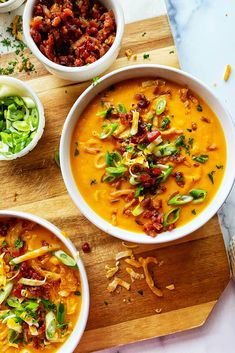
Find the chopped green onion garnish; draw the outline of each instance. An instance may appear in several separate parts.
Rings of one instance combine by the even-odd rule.
[[[63,251],[62,250],[58,250],[53,253],[55,257],[59,260],[64,264],[70,267],[72,267],[76,266],[76,261],[70,256]]]
[[[12,282],[8,282],[5,286],[5,287],[2,288],[0,292],[0,304],[1,304],[7,299],[11,292],[13,288],[13,284]]]
[[[194,199],[193,203],[200,203],[204,201],[207,195],[207,191],[206,191],[202,189],[193,189],[189,191],[189,193],[193,198]]]
[[[188,195],[182,195],[178,194],[176,195],[169,200],[168,203],[170,205],[183,205],[189,203],[193,200],[193,197]]]
[[[194,156],[192,157],[193,159],[194,160],[202,164],[204,164],[208,159],[209,158],[208,155],[202,155],[198,156]]]
[[[162,114],[165,110],[166,106],[166,99],[162,98],[161,98],[157,100],[156,109],[156,114],[158,115]]]
[[[118,125],[118,123],[114,123],[112,124],[108,124],[104,126],[103,130],[100,135],[100,139],[105,139],[113,134],[113,132],[117,129]]]
[[[179,219],[180,215],[180,208],[175,208],[173,209],[172,209],[164,215],[163,223],[164,227],[166,227],[170,225],[175,223]]]
[[[56,331],[56,319],[55,314],[51,311],[47,313],[45,318],[46,324],[46,336],[48,340],[52,340],[55,335]]]
[[[169,125],[171,121],[169,117],[167,115],[167,117],[163,119],[160,126],[160,130],[164,131],[168,126]]]

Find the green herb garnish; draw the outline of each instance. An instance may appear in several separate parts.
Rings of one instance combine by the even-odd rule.
[[[24,245],[24,243],[22,239],[18,238],[15,242],[15,247],[18,249],[22,248]]]
[[[190,212],[194,215],[196,215],[196,210],[194,209]]]
[[[208,161],[209,156],[207,155],[201,155],[199,156],[194,156],[192,157],[193,159],[194,160],[202,164],[203,164],[207,161]]]
[[[97,180],[96,179],[92,179],[90,183],[90,185],[92,185],[97,184]]]
[[[208,176],[212,184],[214,184],[214,179],[213,174],[214,176],[215,171],[210,171],[212,172],[208,173]]]
[[[96,86],[99,82],[100,78],[101,77],[97,76],[93,78],[92,77],[93,85],[94,86]]]
[[[202,112],[203,110],[202,106],[199,104],[197,106],[197,111]]]
[[[143,58],[145,59],[149,59],[150,58],[150,54],[143,54]]]

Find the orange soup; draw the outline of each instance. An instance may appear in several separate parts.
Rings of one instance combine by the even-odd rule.
[[[114,225],[133,232],[144,232],[154,237],[159,233],[183,225],[192,220],[207,207],[215,195],[223,178],[226,161],[226,146],[224,134],[219,121],[215,114],[203,100],[187,88],[174,83],[160,79],[135,79],[122,82],[110,88],[95,98],[84,111],[78,121],[71,142],[71,165],[75,181],[80,192],[90,207],[101,217]]]
[[[22,352],[33,353],[41,351],[56,352],[67,339],[75,326],[81,306],[81,290],[79,272],[75,261],[63,243],[49,231],[41,226],[29,221],[12,218],[8,219],[0,219],[0,351],[10,353]]]

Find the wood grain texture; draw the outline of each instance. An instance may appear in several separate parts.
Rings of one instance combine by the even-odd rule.
[[[124,249],[121,242],[99,230],[87,220],[75,206],[68,195],[59,170],[54,161],[54,153],[58,148],[61,130],[69,109],[81,93],[90,83],[75,84],[57,78],[49,74],[37,60],[32,58],[38,72],[31,75],[20,73],[18,77],[27,81],[37,92],[45,107],[46,125],[44,134],[37,146],[31,153],[21,159],[9,162],[0,162],[1,187],[0,192],[0,209],[14,209],[34,213],[52,222],[68,234],[79,251],[84,242],[88,242],[93,250],[89,255],[80,252],[86,266],[90,285],[91,297],[90,315],[85,333],[76,351],[78,353],[91,352],[116,345],[120,345],[189,329],[203,324],[228,282],[230,277],[228,262],[217,216],[196,232],[178,241],[158,245],[140,246],[134,250],[136,256],[156,256],[159,261],[163,261],[162,266],[156,266],[151,269],[156,283],[164,292],[164,298],[158,298],[150,292],[144,281],[133,282],[131,291],[122,290],[118,293],[109,294],[106,289],[108,284],[104,268],[106,264],[113,265],[116,252]],[[156,18],[126,25],[126,29],[122,49],[117,60],[110,70],[147,61],[143,59],[143,53],[150,53],[150,62],[180,67],[166,15]],[[125,49],[132,49],[137,55],[137,60],[126,60]],[[130,281],[129,275],[126,273],[124,263],[121,267],[121,277]],[[12,58],[11,53],[0,58],[0,65]],[[164,287],[172,283],[176,286],[174,291],[170,291]],[[144,296],[139,295],[138,290],[143,290]],[[155,309],[163,309],[159,315]]]

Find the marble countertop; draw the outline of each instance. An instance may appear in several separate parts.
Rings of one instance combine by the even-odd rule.
[[[220,98],[224,100],[235,123],[235,102],[234,98],[235,76],[235,38],[234,34],[235,12],[235,2],[230,0],[166,0],[166,8],[163,0],[119,0],[123,6],[126,22],[131,22],[164,14],[167,9],[175,40],[182,69],[198,77],[208,84]],[[215,353],[234,353],[233,333],[235,325],[235,284],[231,281],[208,320],[203,327],[189,331],[117,348],[102,351],[102,353],[154,353],[158,350],[162,353],[207,353],[211,351]],[[233,188],[226,202],[219,212],[220,219],[226,246],[228,246],[229,240],[235,232],[235,188]],[[23,6],[12,14],[0,15],[0,33],[4,33],[4,29],[9,25],[14,15],[22,12]],[[223,76],[226,64],[230,64],[234,69],[228,82],[224,83]]]

